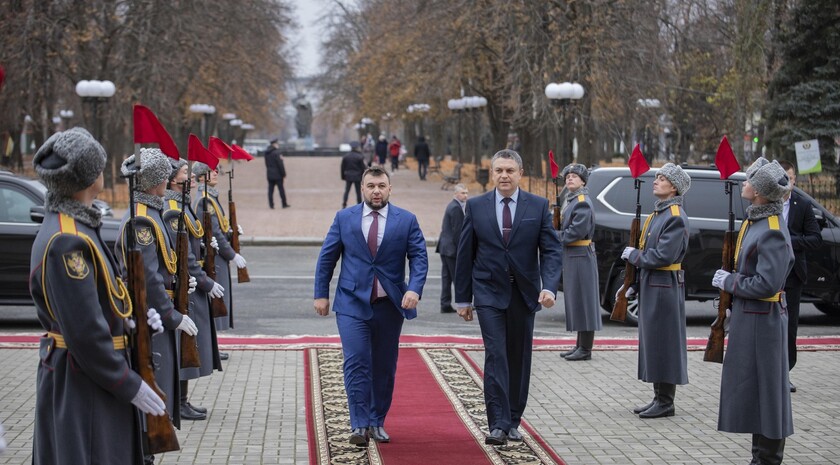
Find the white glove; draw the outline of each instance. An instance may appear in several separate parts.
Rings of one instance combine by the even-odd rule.
[[[194,336],[198,333],[198,329],[192,319],[187,315],[183,315],[182,322],[178,325],[177,329],[182,331],[190,336]]]
[[[237,224],[238,234],[240,235],[244,235],[244,232],[242,226],[239,224]]]
[[[196,278],[194,276],[190,276],[189,279],[189,285],[188,294],[192,294],[194,292],[196,288],[197,282]]]
[[[237,253],[233,259],[232,258],[232,262],[238,267],[236,268],[244,268],[248,265],[246,265],[246,260],[241,255]]]
[[[621,255],[621,259],[626,260],[628,260],[632,252],[637,249],[630,247],[625,247]]]
[[[635,295],[636,292],[633,287],[628,287],[625,292],[624,294],[626,299],[631,299],[633,295]],[[615,296],[615,300],[617,301],[621,292],[621,289],[618,289]]]
[[[147,323],[152,330],[153,330],[155,334],[159,334],[163,333],[164,329],[159,313],[153,308],[149,308],[147,311]]]
[[[140,388],[132,400],[131,403],[137,407],[141,412],[157,416],[161,416],[165,414],[165,403],[149,386],[145,381],[141,381]]]
[[[217,283],[214,283],[213,287],[209,292],[210,297],[215,298],[222,298],[224,294],[224,287]]]
[[[720,269],[716,271],[714,276],[712,280],[712,285],[717,288],[724,290],[724,286],[726,278],[731,274],[730,272]]]
[[[219,247],[217,239],[213,236],[211,239],[210,246],[216,250],[217,252],[219,251]]]
[[[724,325],[723,325],[725,334],[729,332],[730,317],[731,315],[731,309],[726,309],[725,314]],[[718,322],[718,318],[716,318],[714,322],[713,322],[711,326],[714,327]]]

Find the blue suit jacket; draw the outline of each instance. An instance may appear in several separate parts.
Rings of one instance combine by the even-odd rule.
[[[383,239],[374,258],[371,254],[362,231],[363,203],[338,211],[325,239],[316,265],[314,298],[329,298],[329,288],[336,263],[341,257],[341,268],[333,306],[334,312],[365,320],[370,319],[373,315],[370,302],[374,273],[390,299],[407,320],[417,316],[416,309],[409,310],[401,307],[402,296],[409,289],[421,296],[428,269],[428,260],[425,240],[414,214],[390,204]],[[409,282],[405,283],[406,257],[409,265]]]
[[[455,301],[459,303],[473,302],[475,307],[491,307],[505,310],[510,304],[512,287],[509,276],[513,275],[524,300],[532,312],[540,309],[538,298],[542,289],[556,291],[559,287],[562,264],[562,246],[552,224],[547,200],[524,191],[520,189],[509,242],[505,245],[497,222],[494,190],[468,200],[456,258],[455,287]]]

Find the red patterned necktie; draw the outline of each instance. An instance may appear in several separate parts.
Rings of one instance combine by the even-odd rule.
[[[372,211],[371,214],[373,220],[368,233],[367,242],[372,256],[375,257],[377,252],[378,226],[378,218],[379,214],[378,211]],[[371,302],[375,301],[378,297],[377,293],[378,283],[375,273],[374,276],[373,285],[371,295]]]
[[[507,244],[509,240],[512,227],[511,211],[509,207],[509,203],[513,200],[510,198],[504,198],[503,201],[504,202],[502,224],[503,239],[505,244]]]

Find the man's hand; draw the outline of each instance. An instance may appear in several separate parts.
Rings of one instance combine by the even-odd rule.
[[[715,272],[712,281],[713,286],[722,290],[725,290],[725,280],[731,273],[724,270],[720,269]]]
[[[197,282],[196,278],[194,276],[190,276],[189,279],[188,286],[189,284],[188,294],[192,294],[194,292],[196,288]]]
[[[407,291],[404,295],[401,304],[402,308],[407,309],[415,309],[419,301],[420,297],[416,292],[412,291]]]
[[[457,314],[461,317],[466,321],[472,321],[473,319],[473,310],[471,306],[467,306],[465,307],[461,307],[457,308]]]
[[[194,336],[198,334],[198,329],[192,319],[187,315],[183,315],[181,322],[176,329],[180,330],[190,336]]]
[[[211,239],[210,246],[218,252],[219,251],[219,247],[217,239],[215,237],[211,237]]]
[[[632,252],[637,249],[630,247],[625,247],[621,255],[621,259],[626,260],[628,260]]]
[[[237,224],[237,228],[239,236],[244,235],[244,232],[241,225],[239,224]]]
[[[538,301],[543,307],[547,308],[551,308],[555,303],[555,298],[554,294],[546,290],[544,290],[540,293]]]
[[[214,282],[213,287],[209,292],[210,297],[215,298],[222,298],[224,295],[224,287],[222,286],[218,283]]]
[[[232,261],[236,266],[237,268],[241,269],[246,267],[247,263],[245,259],[241,255],[237,253],[233,258]]]
[[[314,307],[317,314],[321,316],[327,316],[329,313],[329,308],[330,304],[328,298],[318,298],[314,300]]]

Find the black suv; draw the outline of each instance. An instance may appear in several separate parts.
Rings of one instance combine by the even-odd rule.
[[[704,301],[716,298],[720,292],[710,284],[715,271],[720,268],[723,237],[728,221],[728,198],[724,191],[724,182],[720,180],[718,171],[713,168],[685,168],[692,180],[691,187],[685,197],[684,209],[689,216],[691,229],[688,252],[682,264],[686,277],[686,299]],[[635,213],[636,198],[633,179],[628,168],[597,168],[592,171],[587,182],[593,200],[596,223],[594,238],[599,270],[599,280],[602,308],[609,313],[612,309],[615,294],[622,284],[625,262],[619,256],[629,242],[629,228]],[[812,201],[814,212],[820,225],[823,239],[823,247],[807,252],[809,278],[803,290],[802,302],[813,302],[817,308],[826,313],[840,313],[840,221],[805,193],[796,190],[806,198]],[[656,172],[655,168],[640,177],[643,182],[641,189],[642,222],[651,211],[656,200],[652,192],[652,183]],[[740,171],[730,178],[739,181],[733,192],[733,207],[736,219],[736,232],[739,227],[749,203],[740,197],[741,183],[746,176]],[[637,308],[634,300],[628,306],[628,323],[637,323]]]
[[[0,305],[32,305],[29,289],[30,258],[32,245],[44,215],[44,205],[46,189],[39,181],[15,175],[7,171],[0,171]],[[100,234],[112,250],[118,236],[119,221],[104,218]],[[110,207],[104,202],[97,202],[97,206],[106,215],[110,214]]]

